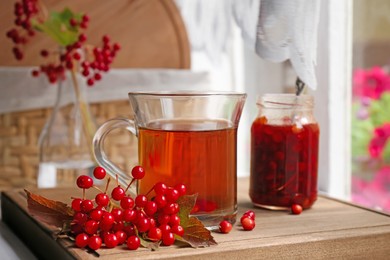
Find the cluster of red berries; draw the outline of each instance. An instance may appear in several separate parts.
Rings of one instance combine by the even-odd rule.
[[[240,220],[243,230],[248,231],[253,230],[255,226],[255,215],[254,211],[250,210],[248,210],[241,216]],[[219,225],[219,229],[221,233],[225,233],[225,234],[229,233],[232,229],[232,225],[229,221],[225,220],[223,220]]]
[[[83,190],[83,198],[74,198],[72,202],[72,207],[75,212],[71,226],[71,231],[75,238],[75,242],[76,246],[81,248],[88,247],[94,250],[98,249],[104,244],[106,248],[112,248],[126,243],[128,249],[135,250],[139,248],[141,242],[140,238],[154,242],[160,242],[166,246],[172,245],[175,241],[175,235],[179,236],[183,236],[184,230],[180,223],[180,219],[178,215],[179,207],[177,200],[186,193],[186,186],[182,184],[174,187],[169,187],[162,182],[156,183],[148,193],[144,195],[140,194],[134,197],[134,198],[127,194],[127,191],[134,181],[143,178],[145,174],[144,170],[141,166],[136,166],[132,170],[133,179],[125,189],[118,184],[113,188],[110,194],[107,194],[108,181],[106,186],[106,190],[97,194],[94,200],[85,199],[85,190],[93,187],[93,179],[85,174],[77,178],[77,186]],[[94,171],[94,177],[98,179],[103,179],[107,175],[103,167],[96,167]],[[152,200],[148,200],[147,196],[153,191],[155,194]]]
[[[40,66],[39,69],[32,70],[32,76],[37,77],[42,73],[46,75],[50,83],[54,83],[64,78],[66,69],[73,71],[77,69],[81,70],[81,75],[85,77],[88,86],[93,86],[98,81],[102,79],[102,73],[109,71],[111,65],[117,53],[120,49],[119,43],[111,43],[110,39],[106,34],[102,38],[102,43],[101,47],[91,47],[86,44],[87,38],[86,33],[80,32],[76,41],[64,47],[64,49],[52,51],[45,50],[41,50],[40,55],[48,59],[48,63]],[[27,38],[35,35],[35,31],[31,25],[31,19],[39,14],[38,0],[24,0],[15,4],[15,11],[16,19],[15,23],[17,27],[10,30],[6,33],[7,37],[11,39],[15,45],[13,48],[14,57],[18,60],[22,60],[24,55],[21,46],[28,42]],[[69,19],[64,25],[68,30],[78,32],[87,29],[90,19],[86,14],[80,17],[76,16]],[[52,58],[54,55],[55,59]]]
[[[46,65],[41,65],[39,70],[33,70],[32,75],[37,78],[41,73],[45,73],[50,83],[54,83],[63,78],[64,76],[65,69],[72,70],[80,63],[79,69],[81,70],[81,75],[85,77],[88,86],[93,86],[96,82],[102,80],[102,72],[108,72],[113,61],[117,53],[120,49],[120,45],[117,43],[111,43],[109,36],[105,35],[102,38],[102,47],[94,47],[90,54],[88,47],[84,47],[87,37],[83,32],[79,36],[77,41],[71,45],[66,46],[65,52],[59,56],[59,62],[55,63],[49,63]],[[47,58],[50,53],[46,50],[41,50],[41,56]],[[51,54],[58,55],[56,51]],[[86,15],[82,17],[85,19]]]
[[[28,43],[28,38],[34,36],[35,32],[32,26],[31,18],[38,14],[37,0],[23,0],[14,4],[15,23],[16,27],[6,32],[6,36],[12,40],[15,45],[12,50],[14,55],[17,60],[23,59],[23,53],[20,47],[20,45]]]

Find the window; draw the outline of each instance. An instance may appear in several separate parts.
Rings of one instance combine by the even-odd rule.
[[[372,1],[364,0],[353,1],[353,32],[352,87],[353,99],[351,115],[352,125],[352,169],[351,198],[353,202],[376,209],[390,212],[390,103],[390,75],[389,71],[390,53],[390,20],[389,16],[390,8],[390,2],[385,0]]]

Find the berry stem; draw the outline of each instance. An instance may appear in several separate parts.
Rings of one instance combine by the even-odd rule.
[[[107,192],[109,186],[109,182],[110,184],[111,179],[109,176],[106,183],[106,186],[104,192],[104,193],[108,193]]]
[[[101,193],[105,193],[97,186],[93,185],[92,187],[101,192]]]
[[[135,179],[134,177],[132,180],[128,185],[125,190],[125,194],[134,182],[135,180]]]
[[[152,188],[144,195],[147,196],[154,190],[154,186],[152,186]]]

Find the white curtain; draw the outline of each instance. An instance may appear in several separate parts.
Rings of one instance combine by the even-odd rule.
[[[233,19],[241,29],[242,36],[247,45],[262,58],[274,62],[280,62],[289,60],[300,79],[313,89],[317,88],[317,82],[315,74],[317,38],[317,30],[319,19],[320,0],[314,0],[193,0],[189,1],[181,0],[176,0],[186,25],[192,47],[196,50],[204,50],[213,62],[218,62],[222,54],[226,51]]]

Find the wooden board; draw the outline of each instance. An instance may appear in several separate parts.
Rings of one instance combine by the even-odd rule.
[[[47,5],[49,10],[62,11],[66,6],[74,11],[88,14],[91,19],[86,34],[89,38],[88,42],[94,44],[101,43],[101,37],[105,34],[109,35],[113,41],[121,43],[122,48],[112,67],[121,68],[169,68],[186,69],[190,68],[190,48],[185,26],[178,10],[173,0],[117,0],[113,1],[77,0],[60,1],[56,0],[41,0]],[[13,6],[16,1],[4,0],[0,2],[0,38],[2,45],[2,50],[0,54],[0,66],[35,66],[41,64],[43,60],[39,55],[41,49],[57,49],[55,43],[45,35],[37,34],[25,47],[25,59],[21,62],[14,59],[12,53],[13,44],[5,35],[8,30],[14,27],[12,22],[16,19],[13,14]]]
[[[384,259],[390,257],[390,216],[323,197],[319,198],[312,209],[305,211],[300,215],[292,215],[284,211],[272,211],[253,208],[248,196],[248,179],[239,179],[238,190],[239,215],[249,209],[253,209],[256,214],[256,228],[252,231],[243,231],[239,225],[235,225],[231,233],[227,234],[212,233],[218,245],[207,248],[195,249],[191,248],[163,247],[153,252],[142,248],[136,251],[130,251],[123,248],[107,249],[99,249],[100,259],[216,259],[273,259],[277,258],[290,259],[357,259]],[[38,250],[37,255],[41,258],[55,258],[60,251],[62,257],[81,259],[98,259],[94,255],[73,247],[64,240],[54,241],[51,235],[51,231],[28,215],[26,211],[26,199],[20,191],[9,191],[2,194],[3,219],[18,235],[18,229],[22,230],[22,238],[33,235],[34,239],[27,239],[27,246],[39,235],[38,243],[41,249],[36,246],[31,248]],[[68,200],[75,191],[67,190],[38,190],[39,194],[62,201]],[[30,230],[35,233],[29,232],[22,226],[29,222]],[[22,221],[21,216],[28,220]]]

